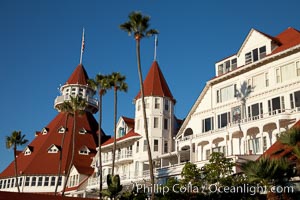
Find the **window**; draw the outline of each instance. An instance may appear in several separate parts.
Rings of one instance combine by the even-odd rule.
[[[263,73],[253,76],[252,81],[252,88],[255,88],[255,90],[259,90],[265,88],[265,84],[262,84],[265,82],[266,78],[266,77],[265,73]]]
[[[86,134],[87,132],[85,128],[81,128],[79,131],[79,134]]]
[[[228,113],[225,113],[218,115],[218,128],[222,128],[226,126],[227,126],[227,125],[230,121],[230,112],[226,112]]]
[[[297,76],[300,76],[300,61],[297,61],[296,64],[296,72]]]
[[[266,151],[267,149],[267,139],[265,135],[263,138],[263,151]]]
[[[166,140],[164,143],[164,153],[168,153],[168,142]]]
[[[167,130],[168,130],[168,119],[164,118],[164,129]]]
[[[10,179],[8,179],[7,182],[7,188],[10,188]]]
[[[256,154],[256,153],[261,151],[260,148],[261,147],[260,138],[251,138],[253,139],[249,139],[248,142],[249,150],[249,154]]]
[[[141,100],[138,100],[137,103],[137,111],[140,111],[141,107]]]
[[[144,140],[144,142],[143,151],[147,151],[147,140]]]
[[[235,107],[233,107],[232,110],[232,122],[239,122],[241,119],[241,107],[239,106]]]
[[[210,155],[210,149],[207,149],[206,152],[206,160],[208,160]]]
[[[31,186],[36,186],[36,177],[32,177],[31,184]]]
[[[42,132],[43,135],[46,135],[48,132],[48,128],[43,128],[41,132]]]
[[[156,139],[154,139],[154,151],[158,151],[158,140]]]
[[[222,75],[223,74],[233,70],[237,68],[237,59],[236,58],[232,59],[230,61],[230,59],[225,61],[222,63],[218,65],[218,76]]]
[[[0,189],[2,189],[2,180],[0,180]]]
[[[265,74],[265,86],[268,87],[269,85],[269,76],[267,71]]]
[[[140,128],[140,119],[137,120],[136,129],[139,130]]]
[[[23,177],[19,177],[18,181],[19,180],[18,184],[19,182],[19,186],[22,186],[23,184]]]
[[[203,120],[202,121],[202,132],[207,132],[214,129],[214,124],[213,122],[214,118],[212,117],[208,118],[207,118]]]
[[[159,98],[155,98],[155,109],[159,109],[160,107],[160,100],[159,102],[160,99]]]
[[[261,103],[257,103],[255,104],[254,104],[250,106],[248,106],[248,117],[251,119],[258,119],[260,115],[262,118],[263,112],[263,104]]]
[[[52,144],[48,150],[48,153],[57,153],[59,150],[57,146],[53,144],[53,146]]]
[[[147,99],[149,98],[145,99],[145,107],[146,109],[149,108],[149,99]]]
[[[158,119],[158,117],[154,117],[154,128],[158,128],[159,117]]]
[[[280,70],[278,67],[276,70],[276,83],[280,83],[281,81],[281,75]]]
[[[164,99],[164,106],[166,111],[170,110],[169,109],[169,101],[166,99]]]
[[[30,177],[26,177],[25,182],[25,186],[29,186],[30,182]]]
[[[48,186],[49,184],[49,177],[47,176],[45,177],[44,186]]]
[[[252,62],[251,52],[249,52],[245,54],[245,64],[248,64]]]
[[[65,133],[66,129],[63,127],[62,127],[58,129],[58,133]]]
[[[61,175],[58,179],[58,185],[61,186],[62,184],[62,179]]]
[[[249,64],[256,61],[261,59],[265,57],[266,55],[266,46],[261,46],[263,47],[253,49],[253,50],[245,54],[245,64]]]
[[[279,97],[274,98],[270,100],[268,100],[268,106],[269,114],[274,115],[272,114],[276,114],[276,112],[281,113],[281,112],[284,108],[285,107],[284,104],[284,97],[282,96],[281,98]]]
[[[38,177],[38,182],[37,186],[42,186],[43,181],[43,177]]]
[[[230,85],[226,87],[222,88],[218,90],[217,91],[217,103],[221,103],[232,99],[236,96],[236,84],[231,84],[233,85]]]
[[[79,154],[84,155],[88,155],[90,151],[86,146],[85,146],[81,147],[81,149],[79,150]]]
[[[137,141],[136,146],[136,153],[140,152],[139,151],[139,141]]]
[[[118,133],[118,137],[123,137],[125,134],[125,129],[123,127],[119,127]]]
[[[51,186],[55,186],[55,183],[56,177],[51,177]]]

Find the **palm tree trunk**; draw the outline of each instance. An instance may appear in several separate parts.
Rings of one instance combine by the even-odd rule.
[[[117,134],[116,131],[116,127],[117,111],[117,89],[115,86],[114,91],[114,140],[113,149],[112,156],[113,156],[112,160],[113,158],[112,163],[112,178],[114,175],[115,161],[116,145],[116,138]]]
[[[70,114],[66,113],[66,118],[65,125],[64,129],[65,127],[65,133],[63,133],[61,144],[61,148],[59,157],[58,172],[58,178],[56,182],[55,193],[55,197],[57,194],[59,179],[61,176],[61,170],[62,160],[63,146],[65,138],[65,137],[67,130],[67,126],[69,115]]]
[[[101,200],[102,198],[102,192],[102,160],[101,155],[102,151],[101,149],[102,137],[101,133],[102,125],[102,95],[99,91],[99,127],[98,144],[98,162],[99,162],[98,166],[99,182],[99,199]]]
[[[144,127],[147,144],[148,160],[149,163],[150,179],[152,189],[151,192],[151,199],[153,200],[154,198],[154,172],[153,167],[151,150],[150,145],[148,130],[148,126],[147,122],[146,111],[144,95],[144,91],[142,74],[140,56],[140,38],[137,38],[136,41],[136,50],[138,67],[138,71],[140,86],[141,97],[142,103],[143,117],[144,123]]]
[[[74,111],[73,116],[74,120],[73,118],[73,123],[72,138],[72,151],[71,158],[68,170],[66,177],[62,194],[63,197],[64,195],[67,184],[70,174],[74,159],[75,151],[75,136],[76,120],[76,111]]]
[[[17,156],[16,155],[17,151],[16,147],[16,143],[14,143],[14,165],[15,177],[15,181],[17,188],[19,194],[20,192],[20,188],[19,187],[18,180],[17,165]]]

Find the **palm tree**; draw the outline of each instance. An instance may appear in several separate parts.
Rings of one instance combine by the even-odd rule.
[[[90,86],[96,90],[98,90],[99,98],[99,126],[98,145],[98,165],[99,185],[99,199],[102,199],[102,166],[101,149],[102,137],[101,133],[102,125],[102,99],[103,95],[105,95],[107,91],[110,87],[110,85],[108,81],[108,77],[106,76],[107,75],[97,74],[95,78],[96,79],[89,79],[88,82]]]
[[[300,139],[300,128],[298,127],[294,127],[296,128],[292,128],[285,132],[280,135],[278,139],[281,143],[291,148],[293,154],[296,158],[296,166],[298,176],[300,173],[300,149],[299,145]]]
[[[64,183],[63,191],[62,192],[62,196],[64,196],[65,191],[66,187],[70,174],[72,166],[74,161],[75,149],[75,138],[76,120],[76,116],[81,114],[84,112],[86,105],[86,100],[77,95],[78,96],[72,97],[74,96],[70,96],[70,100],[64,101],[64,102],[59,108],[62,112],[66,112],[67,113],[71,116],[73,117],[73,121],[72,140],[72,151],[71,158],[68,169],[65,182]]]
[[[267,156],[263,156],[256,161],[248,161],[248,162],[241,165],[241,167],[250,183],[257,184],[264,187],[265,190],[266,188],[267,195],[267,199],[272,199],[273,194],[270,190],[273,185],[280,183],[282,184],[284,180],[285,181],[291,177],[289,177],[290,173],[290,166],[289,162],[285,159],[281,158],[275,159],[276,158],[273,159]]]
[[[115,161],[116,143],[116,139],[117,135],[116,131],[117,119],[117,93],[118,91],[122,91],[127,92],[128,86],[126,82],[125,83],[126,77],[122,75],[118,72],[114,72],[109,76],[110,78],[111,85],[114,89],[114,140],[112,156],[113,156],[112,161],[112,178],[114,175]]]
[[[58,172],[58,178],[56,182],[55,191],[54,195],[56,196],[57,194],[58,186],[60,181],[61,175],[61,170],[62,160],[63,150],[63,146],[65,139],[66,132],[67,130],[67,126],[69,115],[69,113],[66,113],[66,118],[65,125],[64,129],[65,127],[65,132],[62,136],[61,145],[61,149],[59,153],[59,157]]]
[[[13,131],[10,136],[6,136],[6,148],[8,149],[13,148],[14,156],[14,165],[15,177],[15,181],[17,188],[17,189],[20,194],[20,190],[18,181],[17,164],[17,146],[21,146],[27,143],[29,141],[24,137],[27,135],[22,135],[21,131]]]
[[[129,34],[129,36],[133,34],[134,38],[136,42],[136,48],[137,62],[138,72],[140,87],[140,91],[142,104],[143,116],[144,124],[144,128],[147,144],[148,157],[150,174],[150,178],[152,187],[154,187],[154,178],[153,167],[151,151],[148,130],[148,125],[147,123],[146,112],[144,94],[143,80],[142,73],[141,65],[140,52],[140,40],[145,37],[149,37],[155,34],[158,34],[158,31],[154,29],[149,29],[150,24],[149,23],[150,17],[148,16],[144,16],[139,12],[133,12],[129,14],[129,21],[126,22],[120,25],[120,29],[124,30],[125,31]],[[154,199],[154,190],[152,190],[151,195],[151,199]]]

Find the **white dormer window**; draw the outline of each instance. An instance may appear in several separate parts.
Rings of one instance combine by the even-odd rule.
[[[25,156],[30,155],[32,152],[32,148],[28,146],[24,149],[24,151],[23,152]]]
[[[84,146],[80,148],[79,153],[79,154],[84,155],[88,155],[90,152],[90,150],[85,146]]]
[[[79,134],[86,134],[87,133],[86,129],[83,128],[79,130]]]
[[[58,153],[59,149],[56,145],[52,144],[48,149],[48,153]]]
[[[48,128],[44,127],[41,131],[42,134],[45,135],[48,133]]]
[[[58,129],[58,133],[65,133],[66,132],[66,128],[65,127],[61,127]]]

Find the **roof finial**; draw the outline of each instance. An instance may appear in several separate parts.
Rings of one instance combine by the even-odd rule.
[[[155,36],[155,40],[154,53],[154,61],[158,60],[157,59],[157,53],[158,39],[156,33]]]
[[[83,26],[82,39],[81,49],[80,58],[80,64],[82,64],[82,58],[84,50],[85,45],[84,36],[85,30]]]

